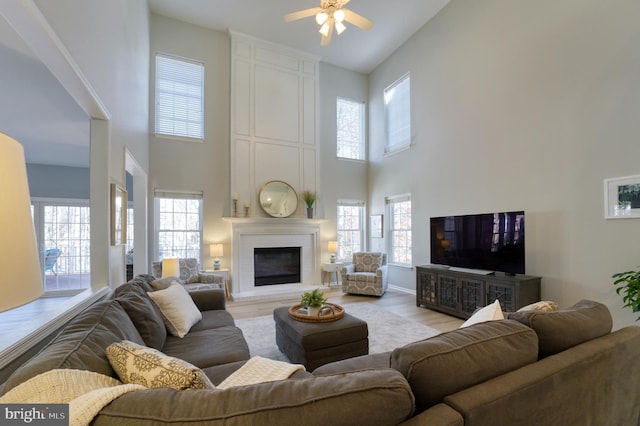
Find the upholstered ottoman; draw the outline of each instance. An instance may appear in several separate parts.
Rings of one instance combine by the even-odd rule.
[[[276,340],[278,348],[287,356],[292,363],[303,364],[309,372],[320,366],[335,361],[368,354],[369,348],[367,322],[345,313],[341,319],[331,322],[313,323],[297,321],[289,316],[287,307],[280,307],[275,309],[273,314],[276,328]]]

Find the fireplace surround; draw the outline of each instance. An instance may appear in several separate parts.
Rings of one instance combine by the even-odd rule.
[[[289,218],[268,218],[264,217],[246,218],[231,217],[224,219],[232,224],[232,292],[234,296],[268,294],[273,293],[281,285],[256,285],[254,262],[254,252],[256,248],[300,247],[300,281],[296,283],[282,284],[290,287],[297,284],[305,286],[318,285],[320,274],[320,256],[321,252],[320,225],[325,220],[319,219]]]

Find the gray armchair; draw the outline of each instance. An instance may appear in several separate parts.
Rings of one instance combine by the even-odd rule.
[[[353,263],[345,266],[341,271],[342,279],[342,289],[343,293],[382,296],[387,288],[387,262],[385,253],[375,252],[358,252],[353,254]]]
[[[216,288],[224,288],[224,283],[222,277],[218,275],[205,273],[200,271],[198,260],[194,258],[181,258],[179,260],[180,276],[178,277],[188,291]],[[154,277],[158,278],[162,277],[162,262],[153,262],[152,264]]]

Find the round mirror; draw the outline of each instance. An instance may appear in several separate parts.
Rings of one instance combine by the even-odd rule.
[[[295,213],[298,205],[298,196],[294,189],[288,184],[282,181],[271,181],[264,184],[260,190],[259,201],[262,208],[267,214],[273,217],[288,217]]]

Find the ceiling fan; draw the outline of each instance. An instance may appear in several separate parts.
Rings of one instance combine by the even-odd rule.
[[[351,0],[321,0],[320,6],[286,14],[284,18],[286,22],[289,22],[315,15],[316,21],[321,27],[319,31],[322,35],[321,42],[322,47],[328,45],[331,41],[332,34],[334,27],[339,36],[346,28],[344,22],[350,23],[364,30],[368,30],[373,26],[373,22],[350,10],[342,7]]]

